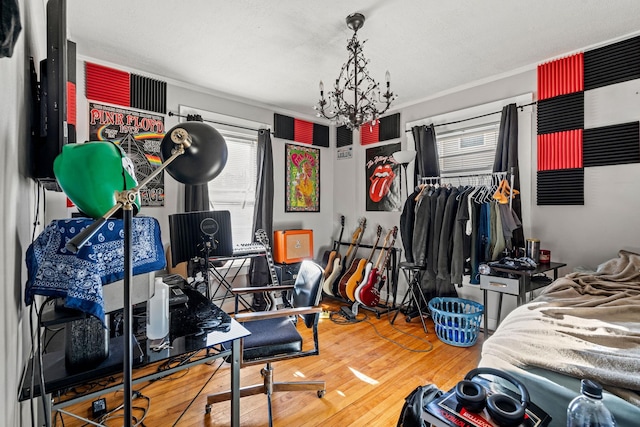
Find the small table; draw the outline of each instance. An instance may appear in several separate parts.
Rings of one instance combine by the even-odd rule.
[[[558,269],[565,266],[565,263],[553,262],[548,264],[539,264],[534,270],[518,270],[500,267],[492,266],[490,271],[498,273],[507,273],[517,277],[503,277],[491,274],[480,276],[480,287],[483,291],[483,303],[485,308],[484,321],[484,337],[487,338],[488,332],[488,318],[487,313],[488,295],[488,291],[499,292],[499,309],[496,328],[500,321],[502,298],[503,294],[517,295],[517,307],[525,303],[527,293],[546,286],[550,283],[543,281],[537,282],[532,280],[533,276],[553,270],[553,280],[558,279]]]

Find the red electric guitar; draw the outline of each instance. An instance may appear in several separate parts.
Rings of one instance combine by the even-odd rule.
[[[369,307],[375,307],[379,303],[380,297],[380,285],[383,279],[382,273],[388,264],[389,260],[397,235],[397,225],[392,230],[392,241],[386,248],[386,255],[382,264],[379,266],[380,256],[375,266],[371,271],[367,283],[360,290],[359,297],[362,304]],[[381,257],[384,252],[384,248],[380,255]]]
[[[386,235],[380,251],[379,255],[375,264],[368,262],[365,268],[365,271],[362,279],[358,286],[355,290],[354,295],[357,302],[364,305],[360,298],[360,294],[362,289],[368,284],[372,269],[375,267],[376,271],[380,271],[382,265],[381,263],[386,253],[385,250],[387,248],[393,232],[393,229],[389,229]]]
[[[348,300],[354,302],[356,301],[355,292],[358,286],[363,280],[366,273],[366,267],[371,264],[371,260],[375,252],[382,233],[382,227],[378,224],[375,242],[367,259],[362,258],[354,260],[355,268],[352,266],[353,272],[351,275],[346,281],[344,294]]]

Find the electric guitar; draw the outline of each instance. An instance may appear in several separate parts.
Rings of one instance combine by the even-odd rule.
[[[372,269],[375,269],[376,273],[379,271],[382,265],[381,263],[384,256],[393,232],[393,229],[389,229],[386,235],[381,249],[378,257],[376,261],[375,266],[370,262],[366,264],[365,270],[362,281],[359,284],[355,291],[355,298],[358,303],[365,305],[360,298],[360,294],[363,288],[368,284]]]
[[[323,261],[325,266],[324,275],[325,281],[329,276],[333,269],[334,261],[337,257],[339,259],[341,256],[339,252],[340,243],[342,239],[344,228],[345,218],[342,214],[340,218],[341,222],[341,228],[338,240],[334,244],[332,251],[326,251],[323,257]]]
[[[354,302],[356,301],[355,294],[355,290],[364,277],[366,266],[369,265],[372,258],[375,252],[382,233],[382,227],[378,224],[375,243],[372,245],[372,249],[367,259],[362,259],[362,258],[354,260],[355,268],[353,272],[346,282],[345,289],[345,293],[348,300]]]
[[[341,277],[346,262],[353,256],[352,253],[356,245],[359,245],[359,238],[360,240],[366,226],[366,219],[362,218],[356,230],[354,231],[350,245],[345,256],[335,259],[332,271],[325,281],[323,286],[323,290],[327,295],[334,296],[338,296],[338,285],[339,281],[338,278]]]
[[[388,264],[389,260],[397,235],[397,225],[392,230],[392,240],[387,249],[385,258],[381,266],[376,263],[376,267],[372,269],[367,282],[360,291],[360,302],[364,305],[370,307],[374,307],[378,305],[380,298],[380,288],[383,281],[382,273]]]
[[[266,253],[266,257],[269,269],[271,283],[269,285],[278,285],[279,281],[275,269],[275,267],[271,252],[271,249],[269,245],[269,240],[266,231],[262,229],[258,229],[255,233],[256,240],[264,247]],[[274,311],[284,307],[284,304],[282,296],[282,292],[268,291],[264,293],[266,304],[266,311]]]

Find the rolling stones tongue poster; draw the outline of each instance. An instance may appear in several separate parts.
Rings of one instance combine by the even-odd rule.
[[[370,148],[366,150],[365,182],[367,187],[366,190],[366,211],[400,211],[402,204],[400,192],[400,165],[392,158],[392,153],[401,150],[401,143],[396,143]]]

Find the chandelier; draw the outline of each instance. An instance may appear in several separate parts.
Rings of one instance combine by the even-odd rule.
[[[374,125],[380,116],[386,112],[396,97],[390,90],[390,75],[388,70],[385,75],[386,83],[386,92],[381,94],[379,84],[370,76],[366,66],[369,62],[362,53],[362,48],[365,42],[360,42],[357,37],[357,31],[364,25],[365,17],[360,13],[353,13],[346,18],[347,25],[354,33],[347,45],[349,56],[348,60],[342,67],[332,91],[328,92],[325,99],[324,84],[320,80],[320,100],[314,108],[317,112],[317,116],[326,118],[339,125],[345,125],[350,129],[358,128],[362,125],[370,122]]]

